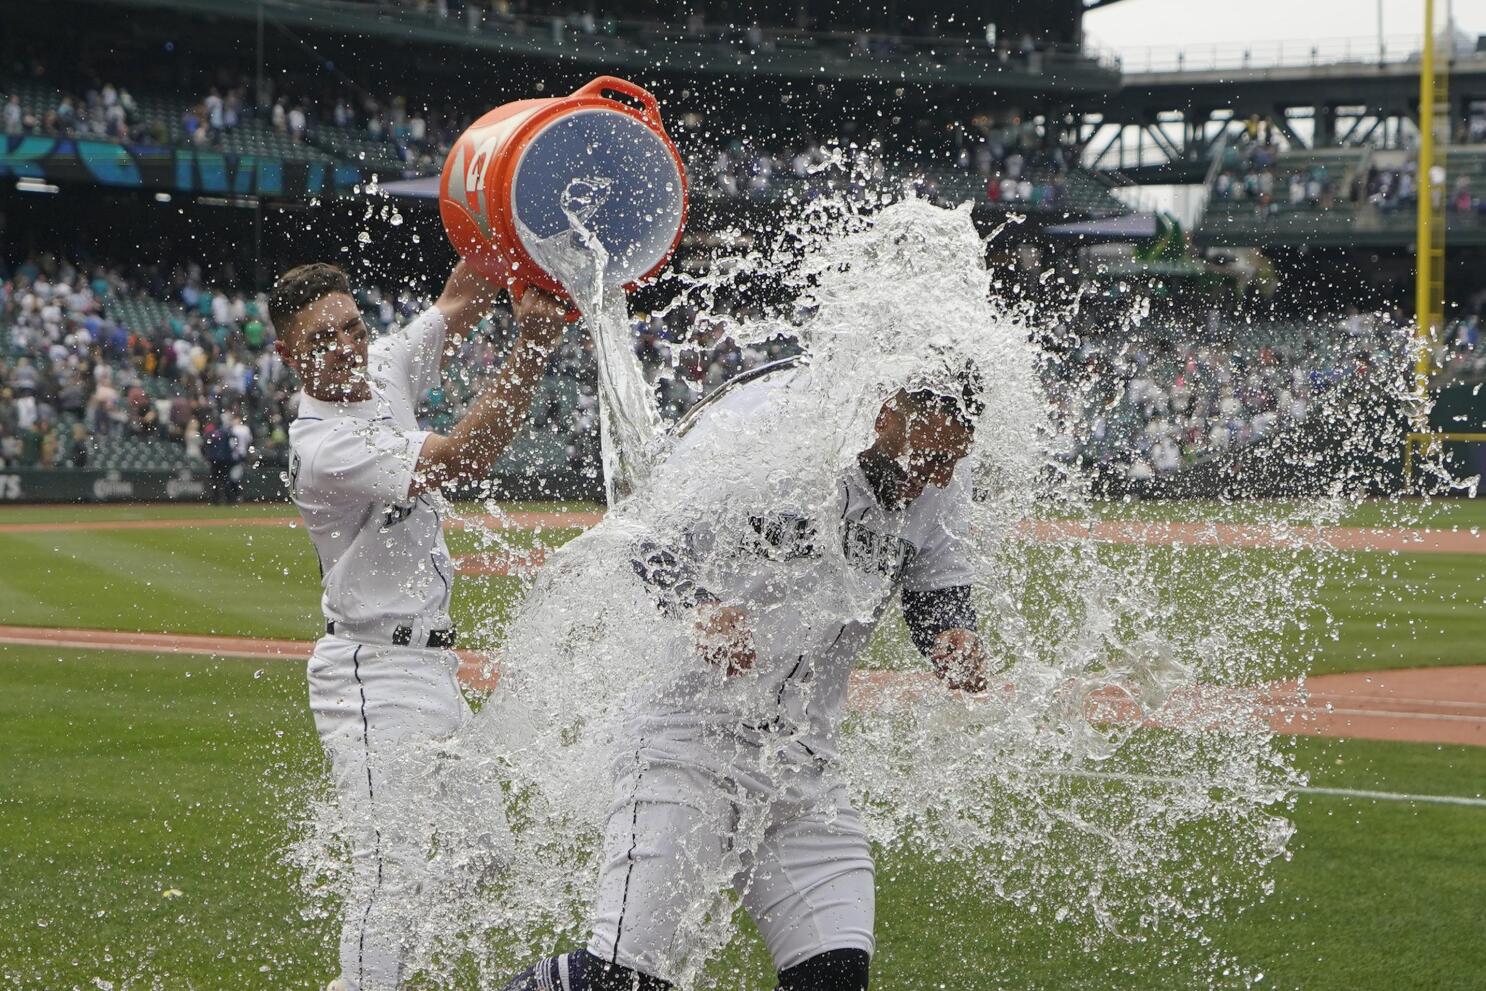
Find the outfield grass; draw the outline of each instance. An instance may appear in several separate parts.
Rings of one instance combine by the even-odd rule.
[[[1333,510],[1318,503],[1300,503],[1277,500],[1249,500],[1234,502],[1220,502],[1213,500],[1128,501],[1113,500],[1094,503],[1091,508],[1103,518],[1159,522],[1208,522],[1219,520],[1229,523],[1310,522],[1323,517],[1330,523]],[[1371,528],[1486,529],[1486,499],[1434,499],[1398,498],[1366,500],[1342,509],[1334,525]]]
[[[0,988],[121,987],[274,989],[319,987],[334,970],[333,924],[306,916],[276,855],[288,829],[286,799],[320,771],[300,665],[7,647],[0,650],[0,863]],[[1274,869],[1275,896],[1237,921],[1211,926],[1215,948],[1266,974],[1262,987],[1330,991],[1475,988],[1486,969],[1486,894],[1479,865],[1486,862],[1486,808],[1301,795],[1297,800],[1295,858]],[[980,991],[992,988],[1191,989],[1210,950],[1175,942],[1115,944],[1089,956],[1051,922],[1037,926],[1000,901],[964,891],[956,866],[894,856],[880,863],[877,989]],[[1323,786],[1478,797],[1486,785],[1486,749],[1301,739],[1293,742],[1299,763]],[[717,966],[727,988],[768,989],[758,943],[746,938]]]
[[[0,534],[0,624],[312,639],[319,629],[319,582],[311,544],[301,529],[288,526],[183,526],[179,528],[13,532]],[[1311,670],[1316,673],[1481,663],[1486,632],[1486,571],[1478,555],[1365,553],[1326,560],[1327,576],[1318,604],[1336,619],[1336,639],[1323,639]],[[1203,548],[1146,551],[1107,545],[1098,552],[1108,558],[1149,553],[1157,573],[1181,566],[1179,586],[1200,606],[1205,582],[1217,587],[1245,561],[1273,568],[1295,558],[1292,552]],[[519,586],[516,580],[497,576],[463,577],[456,585],[454,612],[459,627],[467,632],[497,627]],[[201,519],[229,511],[222,507],[148,506],[0,510],[0,522],[14,521],[10,512],[22,513],[26,522],[105,518]],[[477,531],[450,529],[447,539],[455,556],[486,550]],[[1269,674],[1288,677],[1302,671],[1300,635],[1291,629],[1285,652],[1297,662]],[[498,541],[519,552],[539,540],[529,531],[501,532]],[[545,528],[538,538],[546,546],[557,546],[580,531],[575,528]],[[246,515],[283,514],[284,507],[247,507]],[[1308,618],[1314,632],[1320,613]]]
[[[321,626],[318,567],[310,541],[299,527],[220,525],[207,527],[18,532],[0,533],[0,558],[9,564],[0,573],[0,624],[300,639],[313,639]],[[516,590],[516,580],[497,576],[465,577],[456,584],[454,611],[462,629],[475,630],[477,620],[500,615]],[[446,538],[455,556],[481,551],[480,537],[474,531],[450,529]],[[531,531],[509,530],[498,535],[502,545],[517,550],[529,549],[538,539]],[[574,528],[544,528],[540,542],[553,547],[582,532]]]
[[[202,503],[137,503],[66,505],[31,504],[13,505],[0,504],[0,523],[64,523],[78,521],[193,520],[216,520],[243,517],[296,518],[297,510],[288,502],[217,505]],[[554,508],[578,512],[598,511],[604,508],[598,504],[583,502],[517,501],[500,504],[505,511],[550,511]],[[483,502],[454,502],[453,507],[457,514],[480,514],[484,512]]]

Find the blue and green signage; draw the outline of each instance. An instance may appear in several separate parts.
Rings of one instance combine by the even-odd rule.
[[[58,183],[88,183],[146,190],[291,198],[343,194],[370,179],[370,175],[355,166],[319,161],[298,161],[269,156],[220,152],[206,149],[120,143],[108,141],[25,135],[0,138],[0,179],[29,178]]]

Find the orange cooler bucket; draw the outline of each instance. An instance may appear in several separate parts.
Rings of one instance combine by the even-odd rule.
[[[604,289],[632,287],[662,269],[681,237],[687,207],[686,178],[682,160],[664,129],[654,95],[628,81],[604,75],[566,97],[525,100],[507,104],[485,114],[455,142],[446,161],[440,183],[440,210],[448,236],[459,254],[490,279],[508,284],[517,295],[529,284],[566,297],[564,285],[534,259],[551,257],[554,245],[596,237],[607,255],[603,276]],[[608,91],[636,100],[638,107],[604,96]]]

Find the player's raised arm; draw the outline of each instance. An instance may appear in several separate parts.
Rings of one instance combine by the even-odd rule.
[[[435,306],[444,316],[446,337],[465,338],[488,315],[503,287],[486,279],[462,260],[455,265]]]
[[[519,334],[499,372],[481,391],[474,404],[446,435],[430,434],[422,444],[409,496],[460,481],[473,481],[486,477],[517,431],[543,375],[550,352],[560,340],[565,326],[565,306],[551,295],[529,288],[520,300],[512,301]],[[478,296],[458,295],[459,302],[450,304],[461,319],[470,321],[461,334],[479,322],[471,301]],[[462,262],[449,281],[451,286],[468,278],[490,286],[471,273],[461,273]],[[448,333],[455,333],[454,317],[445,309],[442,295],[438,305],[450,322]]]

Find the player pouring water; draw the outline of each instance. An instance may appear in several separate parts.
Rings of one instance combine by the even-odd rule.
[[[344,906],[340,951],[341,977],[331,984],[334,991],[382,991],[402,987],[405,951],[398,903],[421,884],[425,855],[401,823],[415,778],[427,773],[409,755],[455,732],[471,715],[458,685],[450,604],[453,567],[442,533],[443,488],[484,479],[517,430],[563,326],[561,305],[533,289],[514,305],[519,334],[504,364],[447,436],[420,429],[413,412],[419,396],[439,383],[444,357],[484,319],[500,289],[459,264],[433,306],[400,330],[372,342],[344,272],[328,264],[309,264],[283,273],[269,298],[278,350],[304,382],[297,416],[290,428],[289,490],[313,540],[322,577],[325,629],[308,666],[310,702],[317,730],[329,757],[351,844],[351,888]]]

